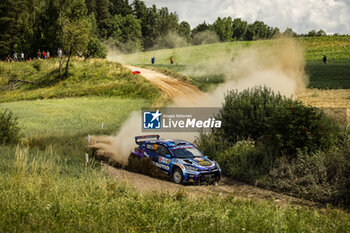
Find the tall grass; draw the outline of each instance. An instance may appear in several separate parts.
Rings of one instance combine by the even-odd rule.
[[[349,215],[340,210],[327,208],[321,210],[287,205],[276,206],[275,202],[236,199],[234,195],[223,197],[219,195],[200,196],[194,199],[182,192],[173,194],[156,192],[141,194],[122,183],[111,179],[104,175],[94,160],[86,171],[82,162],[73,158],[63,157],[48,148],[43,151],[9,147],[1,147],[0,152],[3,156],[0,161],[0,231],[5,232],[139,232],[279,232],[345,232],[350,230]]]

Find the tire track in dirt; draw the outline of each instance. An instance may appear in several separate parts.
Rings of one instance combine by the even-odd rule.
[[[141,75],[168,95],[173,101],[176,106],[185,106],[194,105],[204,94],[196,87],[186,82],[183,82],[176,79],[155,71],[143,68],[132,66],[125,66],[132,70],[137,70],[141,72]]]
[[[235,198],[239,199],[248,200],[253,199],[259,201],[272,201],[279,205],[285,205],[290,204],[302,206],[316,207],[320,206],[318,203],[286,195],[268,190],[263,189],[228,179],[224,177],[222,179],[217,185],[179,185],[167,180],[155,178],[145,175],[110,166],[110,165],[103,163],[103,170],[107,172],[110,176],[121,182],[131,186],[141,193],[153,192],[165,192],[171,195],[175,195],[182,192],[192,199],[201,198],[211,195],[227,196],[231,195]]]

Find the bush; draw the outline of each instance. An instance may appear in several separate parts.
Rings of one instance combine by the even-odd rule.
[[[284,192],[293,195],[308,199],[325,203],[330,203],[338,205],[342,205],[348,208],[350,204],[350,139],[349,137],[342,144],[334,147],[328,151],[320,151],[310,154],[304,151],[299,151],[297,157],[291,161],[289,161],[284,158],[277,159],[265,180],[257,180],[258,184],[268,188]]]
[[[335,123],[320,110],[310,106],[305,106],[299,101],[290,99],[275,93],[270,89],[265,87],[260,87],[252,89],[247,89],[241,92],[231,91],[225,96],[225,101],[219,117],[222,121],[222,130],[223,135],[229,142],[234,143],[240,140],[250,138],[255,141],[260,142],[274,150],[277,156],[283,155],[291,158],[295,156],[298,149],[310,152],[314,152],[319,149],[328,149],[332,143],[336,133],[336,128]]]
[[[296,156],[290,160],[286,157],[275,158],[269,146],[261,143],[254,144],[252,141],[239,141],[232,145],[224,141],[216,134],[201,134],[196,143],[201,150],[208,156],[217,161],[221,167],[224,176],[249,183],[255,185],[291,195],[307,199],[324,203],[329,203],[349,208],[350,204],[350,131],[343,135],[330,150],[310,153],[305,150],[298,150]]]
[[[316,201],[344,206],[348,208],[350,204],[350,131],[341,133],[333,121],[318,109],[308,106],[304,106],[299,102],[274,93],[269,88],[257,88],[241,92],[231,91],[225,97],[225,101],[219,116],[222,120],[222,129],[217,129],[208,134],[201,133],[195,142],[203,152],[217,161],[221,167],[223,175],[232,178],[277,191]]]
[[[35,63],[34,61],[32,65],[35,70],[39,72],[41,69],[41,62],[39,61],[35,61]]]
[[[106,58],[107,52],[107,50],[104,44],[100,42],[100,40],[96,38],[91,38],[88,44],[87,50],[88,48],[91,57],[100,58]]]
[[[13,117],[13,114],[7,110],[3,111],[5,112],[0,112],[0,144],[13,144],[18,142],[20,137],[19,134],[20,128],[19,130],[17,119]]]
[[[252,140],[245,140],[239,141],[232,145],[221,138],[218,134],[213,133],[211,134],[200,134],[195,143],[197,144],[198,148],[204,152],[208,156],[218,162],[222,170],[222,174],[227,177],[254,184],[256,180],[265,176],[269,173],[270,168],[273,163],[272,153],[267,153],[268,149],[264,145],[260,143],[256,145]]]

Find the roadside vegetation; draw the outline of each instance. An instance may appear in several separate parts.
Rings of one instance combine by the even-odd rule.
[[[5,109],[6,110],[0,112],[0,145],[3,144],[14,144],[18,143],[20,136],[20,129],[18,126],[17,118],[13,117],[13,113]]]
[[[44,60],[20,62],[12,63],[0,62],[0,87],[2,90],[0,93],[0,102],[5,102],[21,100],[28,100],[58,98],[85,96],[118,96],[128,98],[140,98],[148,100],[154,100],[160,98],[161,95],[159,90],[141,76],[133,77],[132,72],[121,65],[121,64],[100,59],[90,59],[86,61],[82,59],[75,59],[71,62],[69,74],[62,78],[59,73],[59,59],[51,59],[49,60]],[[29,81],[31,83],[24,83]]]
[[[201,150],[222,165],[223,174],[234,179],[295,196],[325,203],[329,203],[349,208],[350,204],[349,180],[350,162],[349,150],[350,146],[350,134],[348,130],[342,129],[331,119],[319,109],[309,106],[305,106],[301,102],[283,97],[267,88],[260,87],[240,92],[232,91],[227,94],[221,110],[217,118],[222,120],[222,128],[207,134],[201,134],[197,142]]]

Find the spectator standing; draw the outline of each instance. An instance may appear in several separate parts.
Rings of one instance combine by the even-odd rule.
[[[12,62],[12,58],[10,54],[8,54],[7,59],[7,60],[9,63]]]
[[[173,55],[172,57],[171,55],[170,60],[171,66],[173,63]]]
[[[323,63],[326,64],[327,64],[327,58],[325,54],[323,57]]]
[[[151,61],[153,65],[155,62],[155,57],[152,57]]]
[[[60,59],[61,57],[62,59],[62,49],[60,47],[57,52],[57,53]]]
[[[85,54],[84,55],[84,59],[87,60],[90,56],[89,50],[86,50]]]
[[[23,50],[20,55],[21,59],[21,61],[24,61],[24,55]]]
[[[48,60],[50,57],[50,52],[48,50],[46,54],[47,58]]]
[[[44,51],[43,50],[42,55],[43,59],[46,59],[46,52]]]
[[[13,55],[14,61],[18,61],[18,57],[16,52],[15,51]]]
[[[40,59],[41,57],[41,53],[40,49],[38,49],[37,54],[37,59]]]

